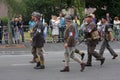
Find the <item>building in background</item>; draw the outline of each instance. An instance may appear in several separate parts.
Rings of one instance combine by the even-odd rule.
[[[2,2],[0,2],[0,17],[4,17],[7,16],[7,6]]]

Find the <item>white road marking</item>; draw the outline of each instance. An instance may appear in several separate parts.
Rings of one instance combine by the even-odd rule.
[[[11,64],[11,66],[28,66],[33,64],[24,63],[20,63],[22,64]]]

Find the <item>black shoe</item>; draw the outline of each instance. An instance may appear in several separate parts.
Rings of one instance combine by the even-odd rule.
[[[83,70],[84,70],[86,65],[84,64],[86,63],[82,63],[80,64],[81,66],[81,70],[79,71],[83,72]]]
[[[100,60],[101,62],[101,64],[102,66],[105,60],[105,58],[104,58]]]
[[[112,59],[117,59],[115,58],[119,56],[118,55],[114,55]]]
[[[64,69],[60,70],[60,72],[69,72],[69,67],[67,65]]]
[[[65,62],[65,60],[62,60],[62,62]]]
[[[89,64],[85,64],[86,67],[91,67],[93,65]]]
[[[41,69],[41,66],[37,66],[39,67],[35,66],[34,69]]]
[[[81,60],[83,60],[85,55],[85,53],[82,53],[81,56]]]
[[[36,67],[35,65],[34,69],[40,69],[41,67],[41,66],[40,62],[37,62]]]
[[[45,69],[45,66],[43,65],[41,66],[37,66],[39,67],[35,66],[34,69]]]

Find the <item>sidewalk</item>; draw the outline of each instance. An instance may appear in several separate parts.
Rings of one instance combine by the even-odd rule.
[[[6,55],[11,54],[11,55],[26,54],[31,54],[31,44],[28,42],[23,43],[15,46],[10,47],[12,46],[4,47],[6,45],[0,45],[0,54],[8,54]],[[45,44],[44,48],[45,52],[62,52],[60,51],[64,52],[64,48],[63,43],[45,43]],[[110,42],[111,47],[115,50],[115,51],[120,49],[120,42]],[[86,53],[87,47],[84,42],[82,43],[79,45],[78,44],[76,48],[82,51],[85,51]],[[100,50],[101,42],[97,45],[96,49],[98,52],[99,48]]]

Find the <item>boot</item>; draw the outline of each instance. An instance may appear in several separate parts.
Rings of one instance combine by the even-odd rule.
[[[116,55],[114,55],[112,59],[116,59],[116,57],[118,57],[117,53]]]
[[[77,49],[75,49],[75,53],[77,53],[81,55],[81,60],[83,60],[85,55],[85,53],[79,53],[81,52]]]
[[[45,66],[43,65],[41,65],[40,69],[45,69]]]
[[[37,62],[36,67],[35,65],[34,69],[40,69],[41,67],[41,66],[40,62]]]
[[[102,66],[105,60],[105,58],[101,59],[100,58],[101,64]]]
[[[83,72],[83,70],[84,70],[86,65],[84,64],[86,63],[82,63],[80,64],[81,66],[81,70],[79,71]]]
[[[69,72],[69,67],[67,65],[64,69],[60,70],[60,72]]]

